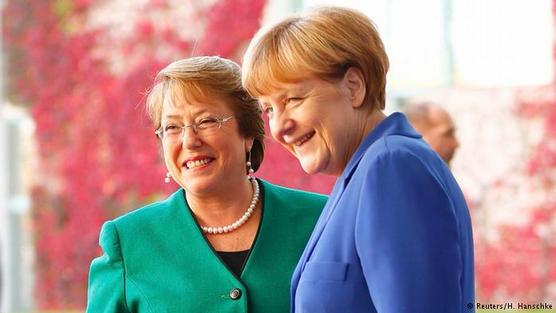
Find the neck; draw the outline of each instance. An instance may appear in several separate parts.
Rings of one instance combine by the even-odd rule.
[[[378,110],[374,110],[371,114],[366,117],[362,122],[361,132],[362,136],[359,139],[359,145],[376,127],[376,126],[386,118],[386,116],[382,111]]]
[[[235,221],[244,214],[250,203],[253,195],[252,185],[246,177],[236,182],[229,182],[225,191],[216,192],[209,194],[194,194],[186,193],[186,198],[190,207],[198,221],[201,225],[226,225]]]
[[[353,122],[354,128],[353,136],[349,139],[352,145],[345,151],[343,166],[334,176],[341,176],[350,159],[356,151],[359,146],[365,139],[375,128],[378,124],[386,118],[386,115],[382,111],[378,110],[374,110],[370,113],[359,114]]]

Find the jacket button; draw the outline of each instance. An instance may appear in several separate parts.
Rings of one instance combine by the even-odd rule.
[[[232,300],[238,300],[241,296],[241,290],[237,288],[235,288],[230,291],[229,296]]]

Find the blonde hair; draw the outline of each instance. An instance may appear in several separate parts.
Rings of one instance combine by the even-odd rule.
[[[146,103],[146,110],[156,130],[161,126],[161,118],[164,99],[168,96],[175,103],[202,101],[210,102],[210,98],[219,97],[226,102],[234,113],[234,117],[238,122],[240,134],[246,138],[255,138],[251,152],[251,164],[255,171],[259,168],[264,156],[264,123],[257,101],[250,96],[242,86],[241,81],[241,71],[238,65],[230,60],[215,56],[202,56],[184,59],[173,62],[160,71],[155,78],[154,85],[148,93]]]
[[[364,103],[369,103],[374,107],[384,109],[385,99],[386,74],[390,65],[379,35],[372,21],[359,11],[337,7],[320,7],[303,14],[290,17],[267,29],[261,29],[251,42],[244,56],[242,78],[243,85],[249,93],[255,97],[267,94],[276,88],[278,82],[294,82],[312,76],[323,79],[330,80],[341,78],[350,67],[357,67],[363,74],[367,88]]]

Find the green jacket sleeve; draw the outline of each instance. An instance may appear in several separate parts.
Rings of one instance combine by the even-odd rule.
[[[104,253],[101,257],[94,259],[91,264],[89,275],[87,307],[86,313],[117,313],[130,312],[126,305],[125,296],[125,269],[117,230],[113,222],[107,221],[103,226],[100,234],[99,243]]]

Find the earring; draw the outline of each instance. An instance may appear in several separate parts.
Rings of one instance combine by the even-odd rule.
[[[166,176],[164,180],[165,183],[170,183],[170,179],[171,175],[168,171],[166,174]]]
[[[248,154],[248,162],[247,160],[246,164],[248,171],[248,176],[250,176],[251,177],[254,173],[254,169],[253,171],[251,160],[251,151],[249,151]]]

